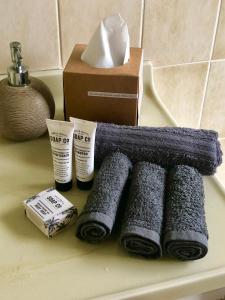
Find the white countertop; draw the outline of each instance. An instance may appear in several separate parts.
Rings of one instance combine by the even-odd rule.
[[[74,225],[50,239],[46,237],[24,216],[22,201],[54,184],[51,151],[47,134],[39,139],[22,143],[15,143],[2,139],[0,141],[0,251],[0,299],[9,300],[45,299],[64,300],[96,298],[105,299],[150,299],[150,295],[155,299],[174,299],[185,296],[204,292],[225,286],[225,195],[223,187],[212,177],[204,180],[206,200],[206,215],[209,232],[209,251],[207,256],[201,260],[190,262],[182,262],[170,259],[149,260],[129,255],[120,247],[118,241],[108,241],[98,245],[91,245],[74,238]],[[156,101],[156,97],[150,88],[150,67],[146,65],[144,75],[144,96],[140,121],[140,125],[158,126],[173,125],[171,117],[165,112],[160,104]],[[62,118],[62,110],[63,104],[61,71],[37,73],[35,74],[47,83],[52,90],[56,100],[57,108],[56,118]],[[63,194],[77,206],[80,211],[84,204],[88,193],[77,190],[74,185],[72,190]]]

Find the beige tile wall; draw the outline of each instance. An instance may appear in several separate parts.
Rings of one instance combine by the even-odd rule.
[[[156,69],[154,73],[155,83],[156,88],[160,97],[171,113],[177,122],[179,126],[191,127],[194,128],[199,127],[199,118],[202,107],[202,102],[204,97],[204,93],[206,82],[206,76],[208,69],[209,63],[197,63],[195,64],[191,64],[179,65],[171,67],[167,67]]]
[[[9,43],[14,40],[22,42],[24,59],[27,65],[29,65],[31,69],[35,70],[50,69],[58,68],[60,64],[59,35],[57,13],[57,5],[56,1],[50,0],[45,0],[41,1],[35,0],[0,0],[0,69],[0,73],[5,73],[7,68],[11,61],[9,49]]]
[[[210,60],[213,37],[215,29],[216,20],[219,1],[215,0],[146,0],[145,5],[144,23],[143,40],[143,44],[145,48],[145,58],[152,60],[155,66],[169,65]]]
[[[0,63],[0,73],[4,73],[10,60],[8,45],[11,40],[18,40],[22,42],[25,59],[32,70],[61,68],[61,57],[63,66],[68,58],[75,43],[80,42],[87,43],[99,22],[105,16],[119,12],[128,23],[132,46],[143,46],[145,50],[145,60],[151,60],[154,66],[158,67],[207,61],[225,59],[225,41],[224,37],[225,25],[225,0],[106,0],[45,0],[41,1],[35,0],[0,0],[0,34],[1,40]]]
[[[225,30],[225,4],[224,0],[222,0],[221,4],[219,21],[218,23],[216,39],[215,44],[213,51],[213,59],[224,59],[225,57],[225,40],[224,36]]]
[[[75,43],[80,42],[87,43],[99,22],[105,16],[119,12],[128,23],[132,46],[142,46],[145,50],[145,60],[151,60],[154,68],[157,89],[162,100],[176,120],[179,125],[192,127],[213,128],[218,130],[221,138],[225,138],[225,6],[225,0],[90,0],[45,0],[41,1],[35,0],[0,0],[0,36],[1,40],[0,59],[0,73],[5,73],[10,61],[9,49],[8,45],[10,41],[15,40],[21,41],[23,45],[24,60],[31,70],[60,69],[65,65]]]

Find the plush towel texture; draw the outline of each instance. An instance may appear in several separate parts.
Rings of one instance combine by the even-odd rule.
[[[96,134],[95,149],[95,161],[97,168],[100,164],[105,156],[114,151],[120,151],[129,157],[133,163],[140,161],[146,161],[158,164],[165,167],[171,167],[179,164],[188,165],[197,168],[202,175],[211,175],[215,173],[217,166],[221,164],[222,160],[222,153],[218,139],[218,135],[217,132],[209,130],[201,130],[185,128],[181,128],[163,127],[159,128],[135,126],[125,126],[110,124],[98,123]]]
[[[157,165],[146,162],[139,162],[134,166],[132,176],[127,205],[123,222],[120,240],[122,245],[128,252],[148,257],[160,257],[162,253],[160,241],[163,217],[163,207],[165,183],[165,169]]]
[[[204,257],[207,253],[207,244],[208,236],[205,218],[204,203],[204,194],[202,177],[197,170],[191,167],[179,165],[174,167],[169,173],[167,185],[167,191],[165,211],[164,236],[163,241],[164,249],[166,255],[178,258],[184,260],[195,260]]]
[[[95,179],[93,189],[88,197],[87,202],[81,214],[78,218],[76,225],[76,236],[81,239],[89,242],[96,243],[106,239],[111,233],[115,220],[122,194],[132,166],[131,162],[123,153],[116,152],[105,158]]]

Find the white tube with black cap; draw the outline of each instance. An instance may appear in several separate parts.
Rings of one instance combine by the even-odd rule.
[[[74,124],[74,146],[75,162],[76,172],[77,184],[78,188],[83,189],[81,190],[86,190],[90,189],[93,183],[94,171],[94,154],[95,140],[95,136],[97,125],[98,123],[85,120],[70,117],[70,121]]]
[[[74,126],[72,122],[61,121],[57,120],[46,119],[46,123],[48,128],[50,140],[52,151],[53,163],[56,189],[60,191],[69,191],[72,187],[72,163],[73,141],[73,136]]]

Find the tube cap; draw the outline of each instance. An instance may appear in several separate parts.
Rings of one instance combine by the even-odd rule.
[[[81,181],[77,179],[77,187],[81,190],[87,190],[91,189],[91,188],[93,184],[93,178],[91,181],[85,182]]]
[[[72,187],[72,179],[70,182],[64,183],[60,183],[56,181],[55,182],[55,186],[56,190],[61,191],[69,191]]]

